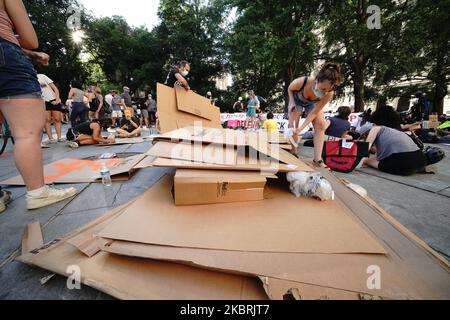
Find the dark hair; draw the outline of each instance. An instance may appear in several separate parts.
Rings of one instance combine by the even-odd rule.
[[[72,80],[71,83],[71,87],[74,88],[81,90],[83,90],[83,86],[81,82],[77,80]]]
[[[94,119],[90,122],[94,123],[98,123],[101,127],[108,127],[112,125],[112,119],[110,118],[104,118],[100,119]]]
[[[322,82],[329,81],[333,86],[337,86],[341,84],[343,79],[341,67],[340,65],[335,63],[327,62],[322,66],[320,71],[316,78],[316,80],[320,83],[324,83]]]
[[[274,114],[271,112],[270,111],[267,115],[267,119],[272,120],[274,118]]]
[[[347,106],[343,106],[338,109],[338,114],[337,118],[339,118],[343,120],[348,120],[348,119],[351,114],[351,108]]]
[[[184,60],[183,60],[179,62],[178,67],[181,68],[187,66],[185,65],[190,65],[190,63],[188,61]]]
[[[387,106],[382,106],[378,107],[376,111],[372,114],[371,118],[371,122],[378,126],[383,126],[401,131],[402,131],[401,126],[401,119],[400,115],[396,112],[392,106],[385,105]]]

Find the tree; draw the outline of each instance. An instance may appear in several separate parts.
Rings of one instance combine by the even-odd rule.
[[[285,100],[287,110],[287,90],[291,82],[300,75],[310,73],[314,66],[314,60],[318,52],[318,39],[312,31],[316,26],[317,18],[321,7],[320,3],[312,1],[307,2],[286,0],[282,1],[244,0],[229,0],[228,5],[237,9],[238,16],[229,36],[227,43],[230,56],[231,70],[235,76],[236,86],[241,91],[252,89],[267,97],[273,103]]]
[[[39,72],[46,73],[59,87],[63,97],[68,94],[70,81],[75,78],[83,79],[87,76],[80,58],[81,48],[74,43],[72,36],[72,31],[68,29],[66,22],[69,16],[67,9],[71,6],[79,6],[75,0],[25,0],[24,2],[39,39],[41,50],[49,54],[51,58],[49,68],[41,68],[37,67]],[[83,28],[89,21],[89,17],[83,14],[82,19]]]

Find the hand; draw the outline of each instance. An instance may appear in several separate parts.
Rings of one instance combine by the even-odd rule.
[[[43,52],[35,52],[33,55],[33,60],[37,63],[42,65],[43,66],[48,66],[49,64],[50,56],[47,54]]]
[[[61,99],[57,99],[51,103],[53,104],[51,105],[56,105],[54,106],[61,104],[62,100],[61,102]]]
[[[99,117],[99,112],[96,112],[95,114],[95,118],[98,119]]]

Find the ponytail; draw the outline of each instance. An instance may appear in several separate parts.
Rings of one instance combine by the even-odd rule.
[[[327,62],[322,66],[320,71],[316,78],[316,80],[320,83],[325,82],[323,81],[328,81],[334,86],[340,85],[343,81],[342,70],[340,65],[335,63]]]

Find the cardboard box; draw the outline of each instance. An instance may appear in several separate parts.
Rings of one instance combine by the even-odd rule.
[[[239,202],[264,200],[264,190],[266,183],[266,177],[256,173],[229,172],[225,171],[216,171],[210,170],[206,171],[196,170],[177,170],[175,177],[175,185],[174,190],[175,200],[175,204],[180,206],[210,204]]]

